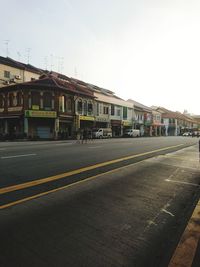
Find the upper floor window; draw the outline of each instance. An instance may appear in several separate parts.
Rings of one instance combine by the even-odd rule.
[[[127,113],[127,107],[123,107],[123,119],[126,120],[127,119],[127,115],[128,111]]]
[[[87,102],[88,101],[84,100],[83,105],[83,115],[86,116],[87,116]]]
[[[71,98],[67,98],[66,103],[66,108],[67,112],[71,112],[72,110],[72,99]]]
[[[82,100],[80,99],[79,98],[77,106],[77,110],[79,114],[82,114],[83,105],[82,104]]]
[[[109,114],[109,107],[105,106],[104,105],[103,111],[104,109],[103,113],[105,114]]]
[[[10,71],[4,71],[4,78],[10,78]]]
[[[115,107],[112,103],[111,106],[111,115],[115,115]]]
[[[103,114],[103,104],[101,103],[99,103],[99,114]]]
[[[90,101],[88,104],[88,115],[92,115],[93,111],[93,105]]]
[[[9,93],[8,99],[9,101],[9,107],[13,107],[14,106],[14,102],[13,104],[14,100],[13,102],[14,98],[14,97],[13,93]]]
[[[97,113],[97,117],[99,114],[99,109],[100,103],[97,103],[97,107],[96,105],[97,109],[96,111]]]
[[[35,92],[31,92],[31,101],[32,105],[39,106],[40,106],[40,92],[39,92],[33,91]]]
[[[63,95],[59,97],[59,111],[61,112],[65,112],[65,96]]]
[[[23,92],[17,92],[17,97],[16,95],[17,101],[17,106],[21,106],[23,102],[22,93]]]
[[[52,94],[49,92],[44,92],[43,95],[43,105],[44,109],[51,109],[52,107]]]
[[[156,115],[156,119],[158,122],[161,118],[160,115]]]
[[[4,106],[4,99],[3,95],[0,95],[0,108],[3,108]]]
[[[119,109],[117,109],[117,116],[120,116],[121,114],[121,110]]]

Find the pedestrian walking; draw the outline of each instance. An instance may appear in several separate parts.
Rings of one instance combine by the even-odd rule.
[[[76,133],[76,139],[77,141],[75,142],[80,144],[81,140],[81,129],[80,128],[76,131],[75,135]]]
[[[84,140],[86,144],[87,142],[88,136],[88,132],[87,128],[85,128],[83,129],[82,140],[82,145],[84,142]]]

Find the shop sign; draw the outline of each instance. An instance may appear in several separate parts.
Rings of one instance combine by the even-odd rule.
[[[132,126],[132,122],[130,121],[123,121],[123,126]]]
[[[46,118],[55,118],[57,117],[57,113],[54,111],[39,111],[29,110],[25,110],[25,116],[27,117],[31,117]]]
[[[22,109],[21,105],[20,107],[9,107],[8,110],[10,112],[21,111]]]
[[[120,120],[111,120],[111,125],[114,126],[121,126],[122,121]]]
[[[84,116],[80,115],[79,119],[82,120],[90,121],[94,121],[94,117],[92,116]]]
[[[104,117],[96,117],[96,121],[99,122],[108,122],[108,119]]]
[[[39,110],[39,105],[32,105],[32,110]]]
[[[146,126],[150,126],[152,123],[149,121],[145,121],[144,124]]]

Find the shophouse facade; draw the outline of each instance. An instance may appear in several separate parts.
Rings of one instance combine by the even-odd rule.
[[[1,57],[0,55],[0,88],[10,85],[21,83],[37,79],[41,76],[43,72],[44,71],[40,69],[33,66],[29,64],[26,64],[19,62],[7,57]]]
[[[95,127],[98,128],[111,128],[113,137],[118,137],[122,136],[125,130],[133,127],[133,109],[132,104],[118,97],[111,91],[107,89],[101,88],[94,85],[88,84],[87,83],[88,88],[94,93],[95,99]]]
[[[141,136],[152,136],[152,109],[138,102],[131,99],[129,99],[128,102],[132,103],[133,111],[133,128],[141,130],[140,131]]]
[[[77,99],[94,99],[92,92],[87,92],[75,86],[68,81],[63,80],[51,75],[45,75],[39,79],[25,83],[17,84],[1,88],[0,93],[0,134],[9,138],[21,138],[26,137],[32,139],[55,139],[72,137],[75,131],[76,111],[75,113],[76,107]]]
[[[152,118],[153,116],[152,125],[152,136],[161,136],[165,135],[165,126],[163,122],[162,113],[153,109],[152,110]]]
[[[193,132],[197,127],[198,129],[197,122],[190,116],[186,115],[179,112],[174,112],[169,110],[162,107],[155,107],[154,110],[161,113],[162,118],[162,122],[164,125],[164,131],[166,136],[174,136],[181,135],[185,132]],[[163,125],[162,128],[163,130]]]

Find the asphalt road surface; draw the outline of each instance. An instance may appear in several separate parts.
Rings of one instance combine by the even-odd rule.
[[[74,267],[106,266],[157,267],[168,266],[169,261],[191,214],[199,198],[199,186],[200,182],[199,167],[198,139],[189,137],[159,137],[151,138],[96,140],[90,141],[86,144],[79,144],[74,141],[44,142],[0,142],[0,235],[1,239],[0,252],[0,266],[4,267],[33,266],[61,266]]]

